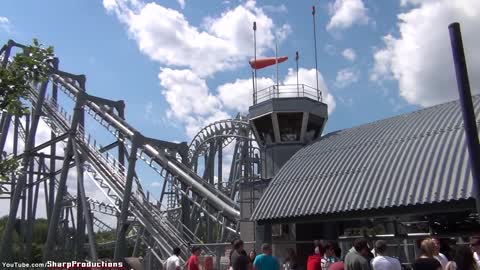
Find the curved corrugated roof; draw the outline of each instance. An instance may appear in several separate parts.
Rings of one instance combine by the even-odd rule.
[[[258,204],[251,219],[258,220],[277,219],[365,210],[373,210],[394,207],[446,202],[454,200],[469,199],[474,197],[473,184],[464,133],[460,102],[454,101],[414,112],[327,134],[318,141],[298,151],[281,169],[270,184]],[[474,105],[477,113],[480,109],[480,96],[474,96]]]

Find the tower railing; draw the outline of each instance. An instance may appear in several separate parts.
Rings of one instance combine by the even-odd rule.
[[[273,85],[256,91],[254,95],[254,105],[271,99],[278,98],[297,98],[301,97],[315,100],[322,103],[322,94],[320,90],[305,84],[288,84],[286,85]]]

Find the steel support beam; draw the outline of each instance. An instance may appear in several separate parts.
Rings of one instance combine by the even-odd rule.
[[[468,151],[472,176],[476,190],[476,204],[477,212],[480,212],[480,147],[475,112],[472,99],[467,67],[459,23],[452,23],[449,27],[453,57],[457,81],[457,85],[460,98],[467,147]]]
[[[8,255],[11,249],[12,241],[12,235],[13,229],[16,219],[16,217],[22,191],[26,183],[26,175],[22,175],[19,179],[15,188],[14,196],[10,208],[9,216],[4,232],[1,242],[0,249],[0,261],[6,262],[12,259]],[[32,121],[31,129],[30,129],[27,137],[27,141],[25,145],[25,151],[27,154],[23,157],[22,162],[22,167],[24,171],[28,168],[31,158],[28,154],[35,144],[35,138],[39,120],[41,115],[43,103],[46,92],[47,86],[47,82],[43,82],[41,86],[39,94],[39,99],[35,105],[34,112],[34,117]]]
[[[11,120],[11,116],[9,113],[5,112],[2,116],[2,123],[3,125],[1,130],[0,141],[0,153],[3,153],[6,140]],[[6,68],[8,63],[9,58],[11,53],[11,50],[15,43],[11,40],[9,40],[6,48],[4,54],[2,64],[2,68]],[[0,154],[0,161],[2,157]]]
[[[128,213],[129,206],[130,204],[132,185],[137,157],[137,152],[140,138],[140,134],[136,133],[133,137],[132,142],[132,146],[130,154],[128,160],[128,166],[126,179],[120,216],[118,221],[117,230],[117,239],[115,247],[114,257],[114,261],[119,261],[128,255],[126,253],[127,249],[126,235],[129,223],[127,223]]]
[[[43,257],[43,263],[50,259],[55,245],[55,241],[58,221],[59,221],[63,198],[66,188],[66,182],[70,166],[70,162],[72,161],[73,150],[73,146],[75,139],[75,134],[83,113],[83,109],[82,108],[85,103],[85,96],[84,92],[79,92],[77,96],[77,100],[75,105],[73,117],[71,125],[69,132],[69,136],[65,153],[65,158],[62,167],[62,169],[54,205],[49,224],[47,239],[45,246]]]
[[[77,171],[78,179],[77,177],[79,196],[81,197],[77,201],[81,204],[76,206],[77,208],[77,212],[81,212],[85,221],[87,229],[89,244],[90,259],[97,262],[98,257],[97,253],[95,237],[93,229],[93,224],[91,212],[88,205],[84,187],[83,166],[82,164],[83,160],[77,149],[76,143],[74,146],[74,152]],[[77,258],[78,256],[78,252],[83,252],[84,241],[76,240],[81,243],[77,243]],[[81,236],[79,233],[77,238],[84,239],[84,228],[79,228],[77,224],[77,231],[81,231]],[[79,219],[77,216],[77,221]],[[78,208],[80,206],[82,208]]]

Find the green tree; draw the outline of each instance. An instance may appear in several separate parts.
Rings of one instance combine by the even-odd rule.
[[[48,80],[52,67],[52,63],[54,59],[54,51],[52,46],[46,47],[39,43],[37,39],[33,39],[33,44],[28,46],[23,47],[21,52],[15,55],[12,59],[8,59],[8,63],[5,67],[0,65],[0,110],[4,113],[8,113],[17,116],[21,116],[28,113],[28,109],[24,102],[28,96],[30,88],[35,84],[42,83]],[[12,173],[18,173],[18,168],[19,164],[17,159],[13,156],[9,156],[0,160],[0,180],[7,180]],[[0,188],[0,194],[4,192]]]

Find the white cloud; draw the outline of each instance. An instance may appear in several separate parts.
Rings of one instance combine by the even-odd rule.
[[[130,35],[137,43],[141,51],[154,60],[168,66],[189,68],[201,77],[209,76],[220,70],[230,70],[244,63],[246,58],[252,56],[252,46],[253,34],[252,27],[253,21],[257,21],[257,43],[258,53],[262,54],[265,50],[273,48],[274,32],[276,28],[271,18],[266,15],[262,9],[256,6],[255,1],[248,1],[223,13],[218,17],[205,17],[202,29],[190,24],[184,15],[175,10],[167,8],[155,3],[145,3],[129,0],[104,0],[104,5],[107,10],[115,13],[121,22],[126,24]],[[287,30],[288,26],[283,26],[279,28]]]
[[[183,122],[186,126],[187,134],[191,138],[205,125],[211,122],[222,119],[230,118],[228,114],[223,111],[222,103],[218,97],[209,93],[206,81],[190,70],[176,70],[168,68],[162,68],[159,75],[160,83],[163,89],[162,93],[165,97],[170,106],[170,108],[167,113],[170,118],[173,117]]]
[[[456,82],[449,36],[448,25],[455,21],[460,22],[472,89],[478,94],[480,87],[480,48],[476,45],[480,43],[480,37],[477,32],[480,27],[480,1],[475,0],[453,1],[446,0],[440,1],[424,1],[410,0],[402,2],[412,8],[398,16],[399,38],[388,35],[384,37],[384,48],[376,51],[374,55],[375,64],[369,78],[374,81],[380,81],[393,78],[398,81],[399,93],[408,103],[424,106],[429,106],[458,98]]]
[[[356,24],[366,24],[369,22],[369,18],[367,14],[367,9],[364,4],[362,0],[335,0],[335,2],[329,5],[329,11],[331,18],[327,26],[327,30],[340,29],[345,29],[350,27]]]
[[[341,70],[337,73],[335,85],[340,88],[344,88],[358,81],[360,76],[359,71],[355,70],[351,68],[346,68]]]
[[[222,108],[221,102],[215,96],[210,94],[205,80],[201,78],[190,70],[175,70],[168,68],[162,68],[158,76],[160,80],[160,84],[164,89],[163,94],[171,107],[169,114],[182,119],[192,114],[201,116],[205,116],[214,113]]]
[[[355,50],[351,48],[349,48],[345,49],[342,53],[342,54],[344,57],[346,59],[353,62],[356,58],[356,54]]]
[[[278,6],[272,5],[266,5],[262,7],[265,11],[275,13],[284,13],[288,11],[287,7],[283,4],[279,5],[276,5]]]
[[[177,0],[177,1],[179,4],[182,10],[183,9],[184,9],[186,4],[185,1],[186,0]]]
[[[318,75],[319,83],[319,89],[322,94],[323,102],[328,105],[328,113],[330,114],[336,108],[336,103],[334,98],[327,86],[323,77],[319,71]],[[298,74],[300,84],[304,84],[311,87],[316,88],[316,69],[310,69],[300,68]],[[294,69],[290,68],[287,75],[284,80],[283,83],[287,85],[290,84],[296,84],[297,80],[296,73]]]
[[[220,99],[226,108],[238,111],[244,113],[248,112],[248,109],[251,105],[253,101],[253,84],[252,79],[237,79],[235,82],[223,84],[218,87],[218,95]],[[257,88],[260,90],[275,84],[275,82],[270,78],[260,77],[262,78],[257,78]]]
[[[3,29],[5,32],[10,33],[11,27],[11,25],[9,19],[5,17],[0,16],[0,29]]]
[[[210,122],[231,117],[224,109],[221,98],[209,92],[206,80],[220,71],[232,70],[247,64],[247,59],[252,56],[253,35],[252,24],[257,21],[257,55],[262,55],[274,49],[275,33],[280,43],[291,33],[291,27],[287,24],[277,27],[271,18],[266,15],[262,7],[257,7],[255,1],[249,0],[235,7],[227,9],[218,16],[205,17],[200,27],[192,25],[183,14],[175,10],[164,7],[156,3],[145,3],[138,0],[104,0],[104,6],[108,12],[115,13],[119,20],[126,25],[130,36],[136,41],[141,51],[153,60],[159,62],[162,66],[159,76],[162,93],[170,106],[167,115],[170,119],[174,119],[186,126],[186,131],[189,137],[193,137],[202,127]],[[227,99],[225,105],[228,109],[241,108],[239,104],[231,104]]]

